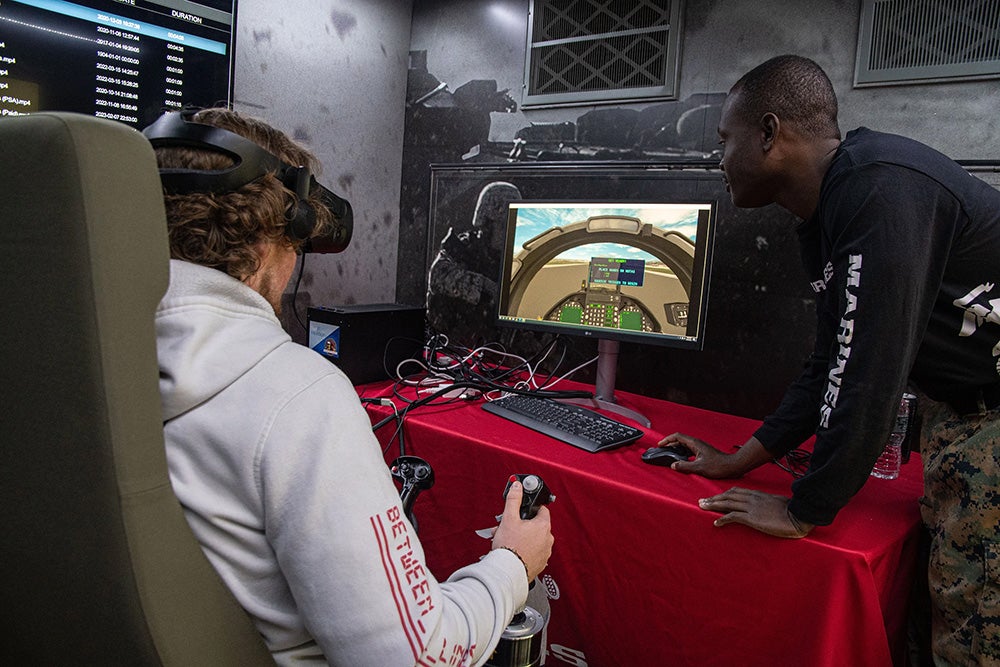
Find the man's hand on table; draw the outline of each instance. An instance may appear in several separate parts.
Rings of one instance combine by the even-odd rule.
[[[800,538],[809,534],[814,525],[795,518],[788,510],[789,498],[756,490],[734,487],[721,494],[699,500],[699,506],[703,509],[723,514],[714,523],[717,527],[735,523],[744,525],[769,535],[786,538]]]

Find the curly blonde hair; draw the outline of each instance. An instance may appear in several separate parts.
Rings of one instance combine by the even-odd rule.
[[[165,196],[171,257],[218,269],[239,280],[244,280],[259,269],[261,261],[254,246],[262,242],[283,242],[297,249],[303,243],[290,240],[285,230],[299,204],[296,194],[287,188],[274,173],[270,173],[232,192],[175,194]],[[254,142],[287,164],[308,167],[315,172],[319,165],[315,157],[280,131],[261,121],[224,108],[212,108],[199,111],[191,120],[227,130]],[[155,150],[159,167],[204,170],[221,170],[233,166],[233,160],[224,153],[198,148],[160,148]],[[333,223],[332,214],[315,195],[310,195],[308,202],[316,212],[314,236],[324,233]]]

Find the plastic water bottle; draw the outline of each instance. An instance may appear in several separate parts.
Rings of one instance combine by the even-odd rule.
[[[915,408],[916,397],[909,393],[904,393],[900,402],[893,429],[882,453],[876,462],[871,473],[873,477],[884,479],[895,479],[899,477],[903,454],[903,445],[906,440]]]

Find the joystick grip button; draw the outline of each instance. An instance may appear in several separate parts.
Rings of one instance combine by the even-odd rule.
[[[525,492],[531,493],[535,491],[539,488],[541,482],[540,478],[535,475],[526,475],[522,481],[522,486]]]

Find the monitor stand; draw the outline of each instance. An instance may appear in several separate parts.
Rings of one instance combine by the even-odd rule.
[[[587,407],[604,410],[618,414],[637,422],[648,428],[651,424],[650,420],[639,412],[618,404],[614,396],[619,347],[619,341],[604,339],[598,339],[598,352],[595,393],[594,398],[574,399],[563,399],[567,402],[578,404]]]

